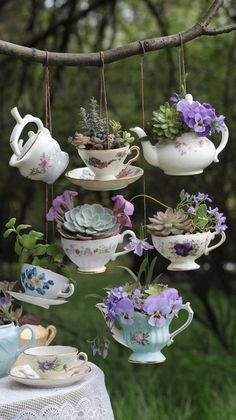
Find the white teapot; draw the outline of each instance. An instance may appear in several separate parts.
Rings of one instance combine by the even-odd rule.
[[[25,115],[23,119],[15,106],[11,111],[11,113],[17,122],[10,136],[10,145],[14,153],[10,160],[9,165],[13,167],[17,167],[23,176],[35,180],[39,180],[51,184],[55,182],[56,180],[66,168],[69,162],[69,157],[67,153],[62,151],[57,141],[52,138],[49,130],[45,128],[41,120],[29,114]],[[20,136],[24,128],[28,123],[36,123],[38,130],[35,134],[32,130],[28,132],[28,140],[24,143]]]

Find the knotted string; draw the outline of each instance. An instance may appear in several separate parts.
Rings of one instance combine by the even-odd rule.
[[[109,118],[108,114],[107,95],[106,91],[105,74],[104,57],[104,53],[102,50],[100,53],[101,64],[100,75],[100,118],[102,115],[103,102],[104,102],[105,114],[107,128],[107,132],[109,135]],[[108,139],[108,150],[109,148],[109,137]]]
[[[141,99],[142,119],[142,127],[145,131],[145,106],[144,85],[144,61],[145,49],[143,41],[139,41],[140,47],[141,45],[142,52],[140,56],[140,71],[141,91]],[[144,238],[146,238],[146,223],[147,219],[146,202],[146,183],[144,165],[144,160],[143,162],[143,168],[144,172],[143,177],[143,224],[143,230]]]
[[[186,90],[186,77],[185,66],[184,49],[183,40],[181,32],[179,32],[180,43],[179,52],[179,90],[180,94],[186,95],[187,91]]]
[[[45,67],[45,125],[49,130],[51,134],[52,130],[52,121],[51,110],[50,89],[50,79],[49,64],[48,53],[46,50]],[[46,218],[46,214],[48,213],[49,205],[49,186],[46,182],[45,193],[45,220]],[[46,243],[48,242],[49,230],[49,225],[47,220],[46,219],[45,226],[45,239]],[[50,191],[51,199],[53,199],[53,183],[50,187]],[[54,234],[54,223],[53,225],[53,236]]]

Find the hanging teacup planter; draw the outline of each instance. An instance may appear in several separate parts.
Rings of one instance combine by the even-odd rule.
[[[140,272],[135,283],[129,284],[111,289],[107,292],[107,296],[103,303],[96,304],[96,307],[101,311],[114,339],[121,344],[132,350],[129,361],[135,363],[160,363],[167,360],[161,351],[164,347],[173,343],[174,337],[188,327],[193,318],[193,312],[189,303],[183,304],[183,300],[176,289],[154,283],[150,285],[150,273],[150,269],[145,278],[145,282],[149,284],[140,285]],[[170,325],[175,317],[182,310],[186,310],[188,313],[187,321],[179,328],[170,334],[169,329]],[[152,271],[154,266],[152,262],[150,266]],[[133,272],[132,277],[136,278]],[[143,261],[141,270],[143,271]]]
[[[16,107],[11,110],[11,113],[16,120],[16,124],[11,134],[10,141],[10,145],[14,153],[11,158],[9,164],[13,167],[17,167],[22,175],[27,178],[34,180],[42,181],[48,184],[51,184],[55,182],[66,168],[69,162],[69,157],[67,153],[62,151],[57,141],[52,138],[49,130],[45,128],[41,120],[31,115],[26,115],[22,119]],[[29,123],[36,123],[38,130],[35,134],[32,130],[28,132],[28,140],[24,143],[20,137],[24,127]]]
[[[183,191],[180,193],[180,201],[175,208],[168,208],[165,212],[159,211],[152,217],[148,218],[150,222],[147,226],[147,231],[151,234],[153,244],[157,251],[166,258],[172,262],[167,268],[168,270],[179,271],[194,270],[201,267],[194,261],[204,254],[207,255],[213,250],[220,246],[226,240],[225,229],[228,227],[224,224],[226,219],[222,212],[221,214],[218,208],[213,208],[207,204],[212,201],[207,194],[201,193],[191,196]],[[221,237],[218,243],[209,247],[210,243],[218,234]]]
[[[150,141],[147,141],[147,136],[143,129],[137,127],[130,129],[138,135],[141,140],[145,159],[150,164],[158,167],[163,170],[165,174],[172,175],[193,175],[202,173],[204,169],[213,162],[219,162],[218,155],[225,147],[227,143],[229,134],[222,115],[218,117],[210,104],[194,101],[192,95],[188,94],[182,100],[178,95],[174,98],[172,98],[175,102],[171,104],[167,103],[163,105],[155,112],[153,112],[153,135],[158,141],[157,145],[152,145]],[[216,148],[208,136],[215,132],[220,133],[221,137],[220,145]]]
[[[119,180],[128,176],[131,163],[138,159],[139,153],[139,146],[130,146],[134,139],[129,132],[121,130],[121,126],[119,122],[104,119],[99,114],[98,106],[96,100],[92,98],[89,105],[89,109],[81,108],[80,112],[81,120],[81,125],[84,129],[84,133],[75,133],[74,138],[69,140],[77,149],[79,155],[94,176],[94,181],[100,181],[101,191],[103,188],[102,181],[114,181]],[[126,158],[133,152],[135,152],[134,156],[125,163]],[[137,179],[131,179],[131,183]]]
[[[134,208],[132,204],[125,200],[123,196],[119,195],[113,197],[114,205],[112,210],[99,204],[86,204],[74,207],[72,200],[65,205],[59,206],[62,202],[59,196],[53,200],[53,204],[47,216],[47,221],[56,221],[58,230],[61,236],[61,242],[65,253],[78,268],[78,271],[82,273],[100,273],[106,271],[106,265],[109,261],[113,261],[118,257],[127,253],[131,250],[124,250],[120,252],[116,252],[117,246],[124,241],[124,237],[127,236],[136,239],[135,233],[131,230],[121,231],[125,227],[131,227],[132,225],[129,215],[133,214]]]

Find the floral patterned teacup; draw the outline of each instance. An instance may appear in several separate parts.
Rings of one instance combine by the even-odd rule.
[[[72,374],[74,370],[77,370],[85,366],[88,360],[87,353],[79,352],[77,348],[68,346],[59,345],[57,346],[47,346],[33,347],[24,351],[25,361],[39,376],[41,378],[59,379]]]
[[[21,283],[25,291],[29,295],[49,299],[66,298],[70,297],[74,292],[74,286],[66,277],[47,269],[29,264],[23,264],[21,271]]]
[[[115,179],[121,177],[127,167],[138,158],[140,151],[139,146],[126,146],[121,148],[116,149],[100,150],[96,150],[78,149],[78,152],[81,158],[89,169],[95,174],[97,180],[110,180]],[[136,151],[136,155],[126,163],[124,163],[126,158],[132,151]]]

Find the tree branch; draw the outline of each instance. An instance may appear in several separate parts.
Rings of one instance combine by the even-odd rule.
[[[191,28],[185,31],[181,32],[183,42],[186,43],[201,36],[211,36],[230,32],[236,29],[236,24],[228,25],[220,28],[212,29],[207,29],[208,25],[218,10],[223,4],[224,0],[215,0],[210,7],[203,18]],[[48,52],[48,62],[52,65],[83,66],[100,66],[101,64],[100,52],[84,53],[79,53],[77,54],[71,53]],[[45,63],[46,55],[45,51],[18,45],[1,40],[0,43],[0,53],[13,57],[44,64]],[[124,59],[132,56],[139,55],[142,51],[139,40],[117,48],[106,50],[104,53],[104,61],[106,64]],[[143,44],[146,52],[156,51],[162,49],[176,47],[180,45],[180,33],[171,35],[143,40]]]

